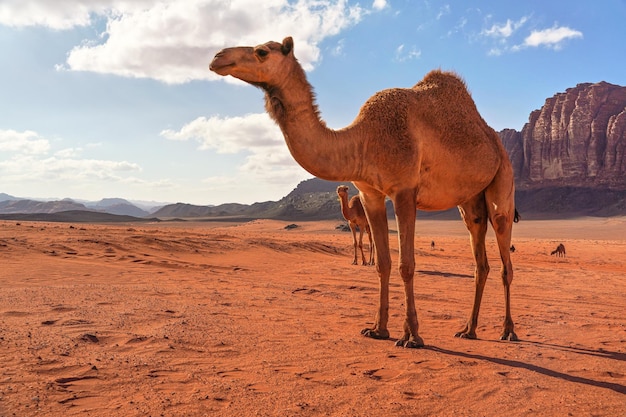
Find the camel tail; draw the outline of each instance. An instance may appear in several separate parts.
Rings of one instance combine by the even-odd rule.
[[[516,224],[517,223],[520,221],[521,217],[518,211],[517,210],[516,208],[515,211],[515,212],[513,220]]]

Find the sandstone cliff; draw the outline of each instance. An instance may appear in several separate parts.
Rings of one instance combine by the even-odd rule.
[[[511,129],[501,130],[500,135],[513,164],[519,189],[554,186],[596,187],[626,190],[626,87],[601,82],[580,84],[548,99],[542,108],[531,113],[528,122],[520,132]]]

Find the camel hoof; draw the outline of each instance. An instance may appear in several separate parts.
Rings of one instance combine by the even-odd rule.
[[[512,332],[506,332],[501,335],[500,340],[516,341],[520,341],[519,340],[517,336],[514,332],[510,331]]]
[[[361,329],[361,334],[367,337],[368,337],[381,340],[390,338],[389,337],[389,335],[388,331],[381,332],[381,331],[373,329],[366,328],[362,330]]]
[[[423,348],[425,345],[422,339],[418,337],[418,340],[405,340],[399,339],[401,340],[396,341],[395,346],[399,347],[410,348],[414,349]]]
[[[456,337],[464,339],[476,340],[477,338],[476,334],[472,334],[465,332],[458,332],[455,334],[455,338]]]

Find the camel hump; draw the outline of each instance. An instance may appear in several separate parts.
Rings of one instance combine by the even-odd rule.
[[[414,108],[418,108],[420,121],[430,126],[433,131],[438,133],[442,144],[457,155],[465,156],[468,148],[474,149],[474,154],[489,155],[488,159],[478,162],[482,165],[487,165],[495,170],[500,164],[500,160],[507,153],[501,146],[500,140],[496,132],[490,128],[480,115],[464,81],[460,76],[453,72],[433,70],[412,88],[416,103]]]
[[[465,83],[460,76],[452,72],[446,72],[439,70],[432,70],[411,89],[417,92],[421,97],[426,97],[431,104],[444,113],[451,111],[457,117],[468,118],[472,119],[481,118],[469,91]]]
[[[428,73],[420,82],[413,86],[413,89],[418,90],[431,90],[435,89],[441,91],[452,91],[458,94],[464,93],[469,95],[467,87],[463,79],[458,74],[449,71],[433,70]]]

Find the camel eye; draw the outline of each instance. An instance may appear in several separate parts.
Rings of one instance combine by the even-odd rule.
[[[266,58],[269,53],[269,51],[268,50],[259,48],[260,49],[256,49],[255,54],[260,58]]]

